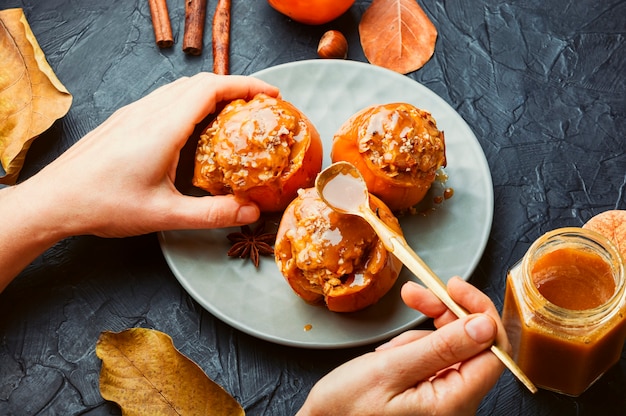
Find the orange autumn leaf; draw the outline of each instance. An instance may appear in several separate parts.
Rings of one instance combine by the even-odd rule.
[[[49,65],[21,9],[9,9],[0,11],[0,83],[0,161],[5,172],[4,176],[0,177],[0,183],[14,185],[22,168],[26,154],[33,140],[47,129],[59,118],[65,115],[71,106],[72,96],[58,79]]]
[[[594,216],[585,223],[582,228],[588,229],[599,233],[603,235],[613,243],[624,259],[626,259],[626,210],[608,210]]]
[[[430,59],[434,52],[437,35],[437,30],[426,14],[415,0],[373,0],[369,8],[365,11],[359,24],[359,34],[364,53],[370,63],[404,74],[414,71],[420,68]]]
[[[143,328],[133,328],[118,333],[102,332],[96,346],[96,354],[102,361],[100,376],[100,391],[104,399],[116,402],[121,408],[123,416],[198,415],[221,415],[236,416],[245,414],[240,404],[220,386],[211,380],[198,365],[178,351],[174,346],[171,337],[161,332]]]

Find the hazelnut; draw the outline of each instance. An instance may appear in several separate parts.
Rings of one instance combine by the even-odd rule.
[[[347,41],[343,34],[336,30],[329,30],[323,34],[318,45],[317,51],[319,56],[326,59],[344,59],[347,57],[348,45]]]

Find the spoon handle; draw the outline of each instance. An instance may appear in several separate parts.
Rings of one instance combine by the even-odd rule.
[[[463,317],[468,315],[468,311],[453,300],[449,294],[445,285],[441,280],[417,254],[410,247],[404,238],[400,235],[392,230],[370,210],[362,210],[363,217],[374,229],[377,234],[384,244],[386,249],[392,253],[417,277],[421,280],[423,284],[437,296],[457,317]],[[533,393],[537,393],[537,388],[527,376],[522,371],[508,354],[498,344],[493,344],[490,349],[510,371]]]

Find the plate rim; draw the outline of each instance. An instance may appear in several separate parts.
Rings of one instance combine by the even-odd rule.
[[[255,330],[248,325],[232,318],[219,309],[212,306],[191,284],[182,274],[168,252],[166,246],[167,233],[177,230],[170,231],[159,231],[158,236],[159,244],[168,266],[178,281],[188,294],[208,312],[228,325],[249,335],[269,342],[292,347],[316,349],[333,349],[357,347],[378,342],[389,338],[414,327],[426,321],[427,317],[417,311],[414,319],[409,320],[405,323],[381,332],[376,335],[349,341],[329,342],[319,341],[313,342],[285,339],[285,337],[269,334]],[[296,69],[303,66],[347,66],[374,72],[383,73],[385,77],[394,77],[402,82],[410,81],[429,91],[462,120],[463,125],[471,135],[469,139],[475,142],[480,151],[481,161],[488,174],[481,178],[490,191],[486,197],[485,225],[480,240],[480,244],[466,270],[466,276],[460,276],[464,280],[469,280],[476,270],[480,261],[484,255],[493,223],[494,203],[493,182],[489,165],[481,144],[469,125],[457,111],[444,99],[422,83],[402,74],[384,68],[360,61],[310,59],[283,63],[254,72],[248,76],[262,79],[264,74],[276,71]]]

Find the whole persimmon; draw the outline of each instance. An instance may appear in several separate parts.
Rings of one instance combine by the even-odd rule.
[[[370,226],[359,216],[338,213],[331,209],[319,196],[315,188],[301,189],[297,198],[292,201],[283,214],[277,233],[274,250],[276,262],[280,271],[294,292],[305,301],[312,304],[325,304],[328,309],[334,312],[354,312],[375,304],[394,286],[403,264],[391,253],[386,250],[383,243]],[[370,194],[370,206],[378,215],[383,222],[397,233],[402,234],[398,220],[384,203],[374,196]]]
[[[262,212],[280,212],[296,197],[298,189],[312,186],[321,169],[323,156],[322,143],[319,133],[310,120],[290,102],[263,94],[259,94],[249,101],[238,99],[228,104],[201,135],[196,149],[193,185],[215,195],[233,194],[243,200],[249,200],[257,204]]]
[[[365,181],[369,192],[377,196],[392,210],[398,211],[412,207],[422,200],[434,181],[438,170],[446,165],[444,133],[438,129],[434,119],[430,113],[407,103],[391,103],[370,106],[358,112],[345,122],[334,135],[331,153],[332,162],[343,161],[351,163],[359,170]]]
[[[311,25],[317,25],[329,22],[335,19],[347,11],[356,0],[268,0],[268,2],[273,8],[298,22]]]

